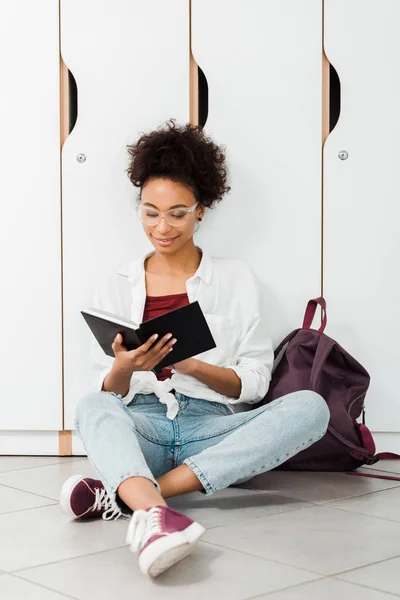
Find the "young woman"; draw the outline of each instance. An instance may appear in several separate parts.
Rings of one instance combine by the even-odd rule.
[[[131,319],[138,325],[143,321],[197,300],[201,306],[216,342],[216,348],[171,366],[157,377],[152,370],[171,350],[176,340],[170,335],[152,339],[136,350],[127,351],[119,333],[113,343],[115,358],[109,360],[94,340],[93,348],[97,382],[96,391],[82,398],[77,408],[76,429],[84,444],[89,458],[99,476],[99,481],[79,475],[71,478],[63,485],[60,501],[62,510],[77,519],[98,516],[105,518],[130,517],[126,542],[139,556],[140,569],[147,575],[156,576],[187,555],[204,532],[202,525],[167,506],[166,498],[198,490],[208,495],[272,469],[317,441],[325,434],[329,418],[327,405],[320,395],[307,390],[294,393],[251,411],[234,413],[231,405],[261,401],[268,389],[274,352],[261,320],[257,286],[250,270],[242,262],[212,257],[194,244],[193,235],[206,210],[221,200],[228,188],[224,153],[201,129],[188,125],[178,128],[172,120],[164,127],[145,135],[129,148],[130,160],[128,174],[133,185],[139,188],[138,215],[154,251],[121,267],[96,294],[94,306]]]

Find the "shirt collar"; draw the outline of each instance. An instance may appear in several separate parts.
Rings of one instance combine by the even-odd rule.
[[[144,277],[144,261],[155,252],[151,251],[140,257],[121,266],[117,271],[117,273],[128,277],[131,284],[135,284],[140,278]],[[202,256],[200,264],[197,270],[191,279],[199,278],[204,281],[207,285],[211,284],[213,268],[213,264],[212,257],[207,252],[200,248],[197,248],[202,252]]]

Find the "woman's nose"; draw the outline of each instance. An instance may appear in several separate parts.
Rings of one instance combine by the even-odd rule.
[[[170,230],[171,228],[171,227],[167,222],[165,217],[163,216],[162,216],[158,225],[157,224],[157,229],[160,233],[164,233]]]

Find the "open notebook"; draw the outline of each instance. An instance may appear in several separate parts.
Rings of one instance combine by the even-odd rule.
[[[162,368],[191,357],[216,347],[216,345],[198,301],[196,301],[142,323],[139,328],[135,328],[135,324],[131,321],[108,312],[93,308],[80,311],[104,352],[109,356],[114,357],[114,353],[112,349],[112,344],[117,334],[121,333],[123,337],[123,345],[129,350],[135,349],[147,341],[155,332],[160,336],[155,342],[168,333],[172,333],[177,340],[172,351],[153,369],[156,374],[160,373]]]

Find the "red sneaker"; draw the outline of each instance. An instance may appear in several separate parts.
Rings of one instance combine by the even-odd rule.
[[[128,529],[126,541],[132,551],[139,554],[139,567],[145,575],[155,577],[165,571],[190,553],[205,531],[203,526],[177,511],[165,506],[158,506],[145,510],[135,511],[131,519]]]
[[[106,520],[116,519],[123,515],[118,507],[113,500],[107,493],[101,481],[90,478],[83,475],[73,475],[63,484],[60,495],[60,507],[63,513],[71,517],[78,519],[102,518]]]

